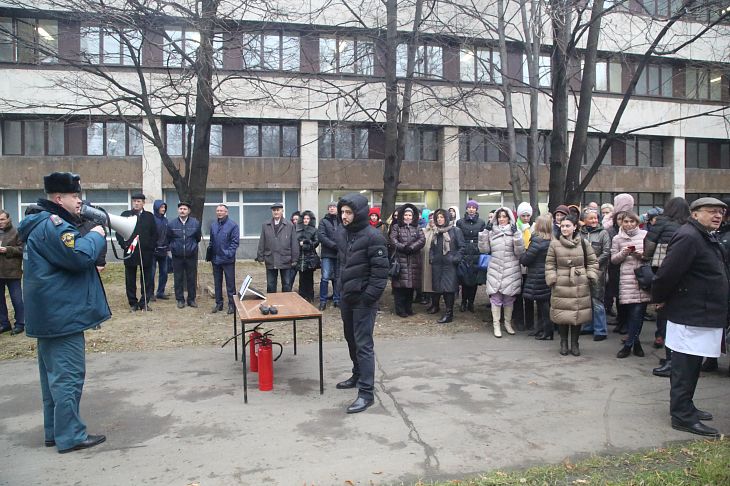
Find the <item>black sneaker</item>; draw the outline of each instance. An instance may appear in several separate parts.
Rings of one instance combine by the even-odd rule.
[[[177,301],[177,308],[180,309],[181,309],[185,307],[185,302],[181,300],[179,301]]]

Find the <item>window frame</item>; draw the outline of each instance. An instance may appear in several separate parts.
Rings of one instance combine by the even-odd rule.
[[[301,72],[301,37],[298,32],[294,32],[286,30],[264,30],[255,32],[245,32],[238,38],[242,39],[242,49],[241,56],[243,64],[243,70],[262,71]],[[276,67],[270,67],[273,59],[267,60],[266,50],[267,48],[266,39],[278,37],[277,46],[271,50],[276,50]],[[288,49],[292,49],[296,54],[296,67],[292,67],[287,61],[287,55]],[[293,39],[297,40],[295,46],[287,47],[285,44]],[[248,58],[253,55],[257,56],[256,62],[249,63]],[[253,44],[255,44],[255,50],[247,47]]]
[[[0,148],[0,155],[14,157],[25,157],[66,156],[68,153],[68,143],[65,122],[48,119],[4,119],[0,124],[0,137],[2,141]],[[29,123],[43,123],[42,134],[43,132],[43,149],[41,154],[29,154],[27,148],[27,130],[26,125]],[[19,148],[20,153],[6,153],[6,147],[8,142],[8,138],[6,134],[6,123],[19,123],[19,137]],[[51,153],[51,128],[52,124],[62,124],[63,153]]]
[[[7,61],[0,61],[1,62],[20,64],[33,64],[37,65],[58,63],[59,41],[59,35],[58,20],[54,19],[44,19],[29,17],[6,16],[1,18],[10,20],[11,30],[10,37],[5,44],[11,46],[12,59]],[[33,38],[29,40],[23,40],[22,45],[19,41],[21,35],[19,31],[19,22],[30,27],[33,33]],[[47,49],[54,54],[46,55],[42,54],[41,49],[45,48],[43,39],[44,36],[41,30],[56,44]],[[29,60],[21,60],[20,49],[24,49],[29,51]],[[43,23],[55,23],[55,27],[51,29],[55,37],[44,27]]]

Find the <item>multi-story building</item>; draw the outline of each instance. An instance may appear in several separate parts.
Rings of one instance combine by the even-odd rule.
[[[382,2],[370,0],[345,8],[346,0],[339,3],[310,2],[306,5],[287,5],[289,13],[221,13],[227,27],[214,38],[216,82],[221,81],[210,144],[211,158],[203,223],[212,222],[216,203],[225,202],[241,229],[241,257],[251,257],[271,202],[284,202],[286,212],[310,208],[322,215],[327,202],[347,192],[360,191],[378,205],[383,189],[384,137],[385,12]],[[56,169],[81,173],[87,199],[118,213],[129,206],[129,195],[142,189],[151,201],[162,197],[174,208],[178,198],[157,148],[128,123],[148,129],[151,121],[128,107],[117,116],[99,97],[98,86],[82,101],[87,74],[78,65],[102,70],[123,84],[136,82],[135,59],[141,63],[141,74],[150,80],[168,78],[184,84],[184,73],[198,46],[199,35],[189,19],[160,16],[154,30],[132,23],[110,25],[108,18],[89,12],[42,10],[0,1],[0,126],[0,204],[17,219],[42,192],[42,175]],[[500,85],[504,75],[512,79],[515,126],[524,130],[529,120],[528,80],[519,25],[509,27],[506,59],[501,59],[496,33],[484,26],[497,24],[456,11],[452,2],[429,3],[431,10],[419,36],[412,121],[407,139],[398,198],[422,207],[463,206],[467,199],[476,199],[485,209],[513,205],[504,141],[506,124]],[[632,192],[641,212],[674,196],[727,195],[730,191],[730,152],[728,106],[730,102],[730,28],[727,8],[716,2],[702,2],[675,24],[639,80],[618,132],[632,132],[613,141],[601,168],[584,195],[584,201],[609,202],[617,192]],[[586,160],[589,164],[603,142],[613,116],[648,45],[681,3],[629,0],[604,15]],[[547,203],[549,140],[552,118],[550,96],[550,35],[543,36],[539,61],[540,203]],[[171,100],[168,105],[158,105],[154,124],[163,133],[166,152],[181,166],[191,140],[182,100]],[[413,26],[404,23],[396,61],[397,76],[405,75],[405,37]],[[517,159],[526,160],[527,132],[517,132]],[[496,4],[483,1],[483,15],[495,19]],[[571,82],[571,96],[578,97],[579,82]],[[410,4],[398,9],[403,18],[412,11]],[[575,120],[576,106],[571,101],[568,118]],[[721,22],[705,33],[702,28],[720,18]],[[463,95],[462,103],[442,102]]]

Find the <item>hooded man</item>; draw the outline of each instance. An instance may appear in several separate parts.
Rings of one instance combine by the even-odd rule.
[[[339,218],[344,229],[337,232],[338,258],[340,269],[339,285],[341,301],[340,306],[344,332],[353,366],[352,377],[335,385],[339,389],[358,388],[358,397],[347,409],[347,413],[357,413],[366,410],[374,402],[374,384],[375,362],[373,336],[373,331],[378,302],[387,284],[389,264],[385,238],[380,231],[369,225],[369,211],[367,198],[359,194],[353,193],[341,198],[337,206]]]
[[[166,300],[170,298],[165,294],[165,290],[169,272],[168,263],[168,257],[169,247],[167,243],[167,236],[168,220],[166,216],[167,208],[167,204],[161,200],[155,200],[153,204],[153,212],[158,236],[153,255],[154,259],[153,266],[153,275],[152,280],[154,289],[154,279],[157,267],[159,271],[158,282],[154,299]]]
[[[37,205],[20,224],[18,230],[21,240],[25,242],[24,253],[25,272],[23,285],[25,301],[34,303],[26,308],[26,335],[37,340],[38,360],[43,403],[45,447],[58,447],[59,454],[92,447],[105,441],[104,435],[89,435],[78,411],[85,377],[85,344],[84,331],[95,327],[110,318],[111,314],[96,266],[96,259],[105,247],[105,234],[101,226],[95,226],[83,237],[77,229],[81,204],[81,188],[79,175],[56,172],[44,177],[44,188],[48,198],[38,200]]]

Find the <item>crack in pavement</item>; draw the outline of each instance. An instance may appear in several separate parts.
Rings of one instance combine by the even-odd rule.
[[[396,410],[404,423],[409,430],[409,439],[422,447],[425,455],[423,466],[427,474],[433,475],[438,473],[440,468],[440,462],[437,456],[434,448],[422,439],[415,425],[408,415],[403,406],[401,406],[393,393],[386,388],[384,381],[389,378],[377,356],[376,355],[376,363],[379,373],[377,380],[378,385],[382,392],[390,398]]]
[[[611,437],[609,419],[609,409],[611,401],[615,392],[616,392],[616,388],[614,387],[609,394],[606,400],[604,409],[603,413],[603,417],[606,439],[605,447],[611,448],[615,447],[612,445]]]

